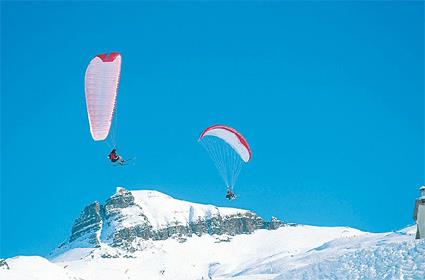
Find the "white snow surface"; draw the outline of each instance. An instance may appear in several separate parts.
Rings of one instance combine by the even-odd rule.
[[[207,219],[216,216],[224,216],[244,214],[250,211],[233,208],[219,207],[212,205],[199,204],[177,199],[170,196],[154,190],[138,190],[136,191],[130,191],[135,199],[135,203],[142,209],[143,213],[148,219],[154,229],[158,229],[175,224],[181,224],[185,225],[193,221],[200,219]],[[136,222],[137,224],[138,215],[134,215]],[[124,213],[128,216],[131,216],[131,213]],[[133,219],[127,219],[130,224]],[[128,211],[132,211],[131,207]]]
[[[207,235],[190,237],[184,242],[179,242],[175,239],[160,241],[144,241],[144,249],[131,254],[103,244],[100,248],[78,248],[70,250],[50,261],[37,257],[37,262],[21,257],[6,260],[11,270],[0,269],[0,279],[11,280],[20,279],[24,280],[45,279],[79,279],[71,277],[79,277],[85,280],[115,280],[158,279],[192,280],[201,279],[232,280],[333,279],[425,279],[425,240],[414,240],[414,226],[392,233],[368,233],[347,227],[286,226],[273,231],[259,230],[250,235],[226,236],[213,236]]]
[[[79,280],[82,278],[75,276],[73,272],[68,269],[59,266],[55,264],[50,262],[46,259],[41,257],[35,256],[19,256],[13,258],[7,259],[7,263],[10,269],[4,269],[0,268],[0,279],[5,280]]]

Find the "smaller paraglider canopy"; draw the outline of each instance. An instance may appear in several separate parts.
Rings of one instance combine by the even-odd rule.
[[[252,153],[247,141],[245,139],[240,133],[233,128],[223,125],[214,125],[204,130],[199,139],[200,140],[207,136],[213,136],[217,137],[221,139],[231,146],[244,162],[248,162],[251,158]]]
[[[235,199],[235,196],[233,192],[233,188],[243,165],[249,162],[252,155],[251,150],[245,138],[235,129],[224,125],[213,125],[204,130],[200,136],[198,141],[202,144],[210,156],[226,185],[227,193],[226,198],[231,199]]]

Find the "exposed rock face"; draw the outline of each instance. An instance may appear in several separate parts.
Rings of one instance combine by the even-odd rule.
[[[8,264],[5,259],[0,259],[0,269],[5,269],[9,270],[10,268]]]
[[[116,194],[115,194],[106,201],[105,205],[105,209],[107,212],[107,214],[113,215],[115,210],[125,208],[136,205],[135,204],[134,200],[134,196],[128,191],[122,188],[119,188]]]
[[[286,224],[275,217],[272,217],[271,221],[265,223],[266,227],[264,227],[270,230],[274,230],[282,226],[286,225]]]
[[[74,223],[69,241],[72,242],[77,240],[82,239],[89,244],[94,245],[95,247],[99,246],[100,241],[99,238],[98,233],[102,226],[102,216],[101,212],[103,207],[97,202],[95,202],[85,207],[80,216]]]
[[[106,201],[103,212],[104,226],[102,230],[102,236],[105,240],[105,242],[109,243],[113,246],[126,247],[137,237],[148,239],[152,238],[152,227],[150,224],[141,207],[135,203],[133,195],[127,190],[120,188],[116,194]]]
[[[84,240],[94,247],[100,246],[101,242],[133,252],[140,249],[133,241],[140,239],[145,240],[164,240],[170,238],[176,238],[183,243],[186,237],[194,235],[200,236],[204,234],[215,235],[228,235],[232,236],[240,234],[249,234],[258,229],[264,229],[273,230],[285,225],[284,223],[273,217],[270,222],[265,221],[254,213],[248,211],[244,211],[240,213],[236,212],[232,214],[221,214],[218,207],[216,214],[207,213],[204,217],[198,216],[196,220],[188,219],[189,222],[182,222],[176,221],[168,223],[162,227],[156,228],[152,225],[147,216],[145,211],[150,209],[144,209],[146,206],[136,203],[135,198],[131,192],[119,187],[116,194],[110,197],[103,206],[96,202],[86,207],[82,212],[79,218],[75,221],[69,243],[76,241]],[[187,215],[193,216],[193,210],[191,205]]]

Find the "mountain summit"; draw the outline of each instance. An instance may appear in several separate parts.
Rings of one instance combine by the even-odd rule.
[[[264,229],[273,230],[285,224],[274,217],[271,221],[265,221],[251,211],[233,208],[218,207],[211,205],[199,204],[176,199],[170,196],[154,190],[144,190],[132,191],[119,187],[114,195],[113,195],[102,204],[95,202],[85,207],[73,226],[69,240],[59,247],[64,249],[77,248],[97,248],[103,244],[107,244],[112,247],[118,247],[133,252],[139,249],[140,241],[149,240],[165,240],[172,237],[182,243],[191,235],[201,236],[206,234],[211,235],[225,235],[234,236],[240,234],[249,234],[258,229]]]

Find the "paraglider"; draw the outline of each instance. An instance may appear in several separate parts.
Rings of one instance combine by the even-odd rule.
[[[244,164],[248,163],[250,161],[252,153],[247,141],[245,139],[240,133],[233,128],[223,125],[214,125],[204,130],[200,136],[198,141],[202,144],[210,156],[225,183],[227,191],[226,196],[227,199],[232,200],[236,198],[233,189],[239,174]]]
[[[112,163],[117,163],[121,165],[124,165],[125,161],[120,155],[118,155],[116,150],[115,148],[109,153],[108,157],[109,159]]]
[[[85,74],[85,94],[90,130],[92,137],[94,141],[102,141],[106,140],[107,144],[112,148],[112,152],[107,156],[112,163],[118,163],[124,166],[125,160],[116,152],[116,116],[114,121],[114,115],[116,115],[116,102],[121,69],[121,54],[117,52],[98,54],[90,61]],[[111,130],[112,123],[114,123],[114,128]]]
[[[234,193],[230,190],[227,190],[226,196],[225,197],[230,200],[235,199],[236,199],[236,197]]]

